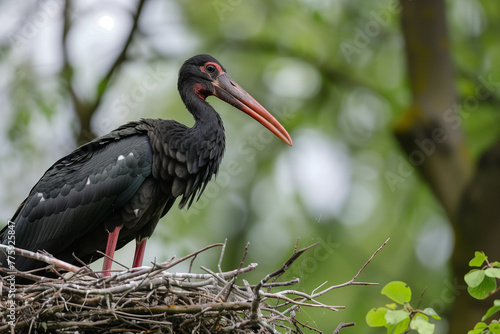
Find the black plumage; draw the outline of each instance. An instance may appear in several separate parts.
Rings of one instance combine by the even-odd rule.
[[[106,246],[114,237],[117,250],[135,238],[143,253],[146,239],[151,236],[160,218],[166,214],[178,196],[180,207],[189,206],[203,191],[206,185],[219,168],[225,146],[224,128],[220,116],[205,100],[209,95],[214,95],[251,115],[291,146],[291,140],[288,134],[271,115],[229,77],[220,63],[209,55],[199,55],[186,60],[179,73],[178,88],[183,102],[196,120],[192,128],[171,120],[147,119],[129,123],[80,147],[51,166],[33,188],[11,219],[14,225],[16,247],[34,251],[44,250],[65,261],[75,264],[75,256],[87,263],[101,257],[96,251],[114,251],[115,245]],[[43,266],[42,262],[17,256],[15,263],[16,269],[29,270]],[[0,233],[0,241],[7,245],[7,226]],[[0,265],[7,266],[7,256],[0,251]],[[134,265],[142,264],[142,254],[136,254]]]

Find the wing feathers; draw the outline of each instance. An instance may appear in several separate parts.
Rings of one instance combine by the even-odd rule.
[[[152,154],[147,136],[140,135],[125,137],[118,141],[108,141],[98,145],[94,142],[93,150],[85,150],[79,149],[68,156],[60,160],[49,169],[34,187],[25,201],[20,207],[12,219],[15,223],[16,235],[16,246],[27,249],[45,249],[50,252],[54,252],[71,243],[74,238],[79,237],[103,222],[109,214],[126,203],[134,194],[147,177],[151,174]],[[75,154],[78,150],[81,154]]]

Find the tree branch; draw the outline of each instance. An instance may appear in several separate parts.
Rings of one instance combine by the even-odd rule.
[[[405,40],[407,63],[412,94],[412,104],[395,125],[394,133],[414,169],[419,170],[442,205],[451,221],[456,221],[456,216],[462,192],[472,175],[473,167],[468,153],[467,146],[461,127],[460,108],[457,104],[454,86],[454,72],[449,47],[450,43],[446,21],[444,0],[425,0],[419,1],[401,0],[402,8],[401,18],[403,35]]]
[[[74,89],[72,79],[73,81],[74,70],[69,60],[68,51],[68,36],[71,29],[71,0],[66,0],[64,5],[63,12],[62,54],[63,64],[61,76],[65,82],[80,123],[80,131],[78,137],[78,144],[82,144],[87,142],[95,137],[91,129],[90,123],[93,115],[99,106],[107,90],[111,79],[118,71],[120,67],[126,60],[126,55],[134,35],[138,29],[139,19],[143,9],[144,4],[146,0],[138,0],[136,11],[132,16],[133,22],[125,42],[115,60],[99,82],[96,88],[96,96],[94,101],[84,101],[77,95]]]

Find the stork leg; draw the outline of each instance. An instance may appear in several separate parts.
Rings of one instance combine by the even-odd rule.
[[[107,244],[105,253],[108,257],[104,258],[103,266],[102,271],[103,269],[103,274],[105,277],[110,276],[110,272],[112,265],[112,261],[116,247],[117,242],[120,230],[120,226],[117,226],[112,233],[109,233],[108,236]]]
[[[136,246],[132,269],[133,268],[135,268],[143,266],[142,265],[145,249],[147,238],[145,238],[141,240],[136,240]]]

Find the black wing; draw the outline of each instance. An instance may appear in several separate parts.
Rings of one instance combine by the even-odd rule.
[[[69,155],[56,162],[43,176],[33,188],[29,195],[19,207],[11,220],[14,224],[15,238],[15,246],[33,251],[43,249],[51,253],[57,253],[71,244],[75,239],[84,235],[104,222],[108,216],[129,201],[147,177],[151,174],[152,154],[148,137],[136,128],[139,123],[130,123],[79,148]],[[34,261],[19,257],[15,264],[18,269],[25,270],[30,267]],[[2,233],[2,243],[6,243],[7,235],[5,227]],[[0,262],[5,266],[3,259],[0,254]]]

